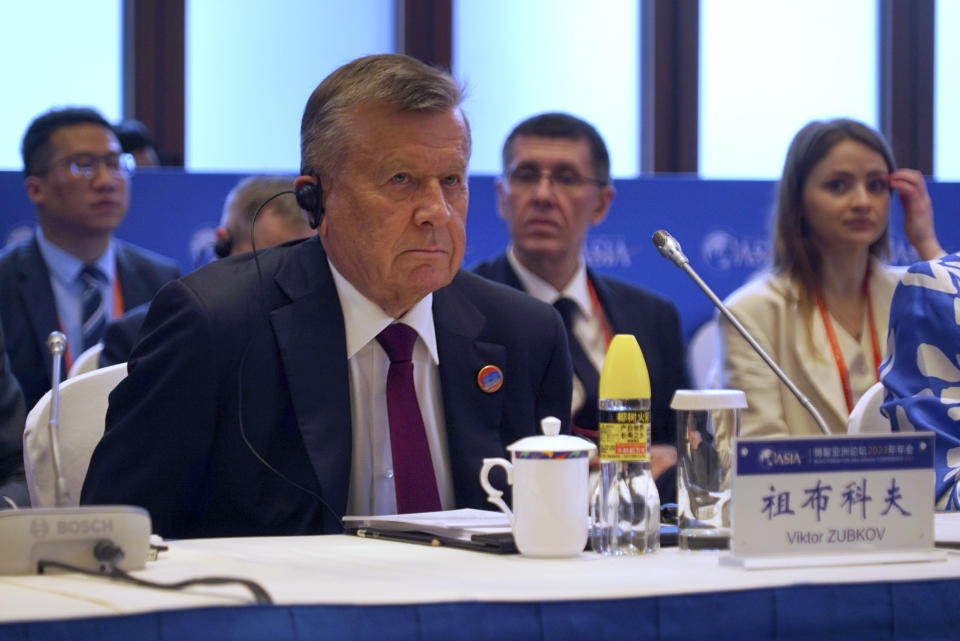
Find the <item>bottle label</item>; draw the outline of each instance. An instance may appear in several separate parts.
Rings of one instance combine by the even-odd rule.
[[[650,412],[648,408],[639,410],[617,411],[602,410],[599,413],[599,432],[598,455],[601,460],[620,461],[650,461]]]

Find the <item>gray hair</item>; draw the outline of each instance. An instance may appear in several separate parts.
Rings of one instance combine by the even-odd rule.
[[[229,192],[224,203],[220,224],[236,239],[249,239],[252,220],[259,207],[269,198],[283,191],[291,192],[272,199],[268,207],[279,216],[291,227],[306,225],[306,219],[293,194],[293,178],[288,176],[252,176],[242,180]]]
[[[301,173],[305,175],[317,175],[328,173],[341,164],[348,144],[349,128],[345,116],[354,106],[367,103],[381,104],[395,107],[398,112],[440,112],[459,107],[463,98],[463,90],[450,74],[429,66],[419,60],[400,54],[382,54],[359,58],[340,67],[324,79],[308,99],[301,122]],[[466,127],[469,146],[469,126]]]

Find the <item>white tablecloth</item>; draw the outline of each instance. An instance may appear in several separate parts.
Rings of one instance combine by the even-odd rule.
[[[718,552],[686,552],[669,548],[648,556],[606,559],[588,552],[571,559],[545,560],[343,536],[306,536],[298,537],[186,540],[169,542],[170,549],[136,576],[164,583],[207,575],[227,575],[255,580],[265,587],[277,604],[399,604],[474,601],[538,601],[619,598],[774,587],[800,584],[859,583],[960,578],[960,556],[953,553],[941,562],[751,571],[720,565]],[[180,593],[143,588],[96,577],[61,574],[57,575],[0,577],[0,622],[101,616],[157,610],[245,604],[251,601],[249,593],[240,586],[194,587]]]

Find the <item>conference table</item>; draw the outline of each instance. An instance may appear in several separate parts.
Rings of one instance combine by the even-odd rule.
[[[606,558],[587,552],[569,559],[538,559],[343,535],[179,540],[135,576],[165,583],[207,575],[226,575],[255,580],[271,594],[275,605],[254,605],[250,592],[238,585],[192,587],[178,592],[139,587],[103,578],[69,573],[0,577],[0,640],[72,639],[214,640],[361,639],[664,639],[960,639],[960,554],[951,552],[935,562],[749,570],[720,563],[723,552],[668,549],[638,557]]]

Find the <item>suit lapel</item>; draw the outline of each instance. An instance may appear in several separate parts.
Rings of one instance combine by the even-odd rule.
[[[821,396],[825,402],[829,411],[835,415],[834,422],[827,418],[827,422],[845,424],[848,415],[842,384],[836,364],[829,346],[829,340],[823,320],[819,312],[814,310],[811,328],[811,341],[817,351],[815,355],[808,354],[799,358],[803,371],[808,378],[808,382]]]
[[[148,289],[145,279],[138,277],[136,273],[136,267],[133,262],[130,252],[124,243],[115,238],[115,256],[117,272],[119,278],[124,305],[124,312],[144,301],[150,301],[154,293]]]
[[[486,321],[483,315],[460,290],[455,279],[451,285],[435,292],[433,306],[434,319],[440,362],[439,370],[454,487],[458,505],[483,502],[477,499],[479,466],[484,456],[503,456],[505,444],[501,442],[499,427],[502,421],[503,393],[484,393],[477,382],[477,374],[485,365],[493,365],[507,372],[507,356],[505,347],[500,344],[482,341],[479,337]]]
[[[831,411],[835,413],[840,424],[846,425],[849,414],[838,369],[832,351],[824,322],[819,312],[815,309],[812,331],[813,345],[821,346],[817,359],[806,358],[802,362],[810,382],[821,394],[827,403]],[[875,259],[871,259],[870,291],[871,295],[871,310],[873,314],[878,345],[882,357],[885,352],[885,346],[888,327],[890,301],[892,297],[892,288],[896,286],[887,276],[884,266]],[[873,354],[868,352],[866,357],[868,365],[873,368]],[[845,331],[838,324],[834,323],[834,333]]]
[[[848,414],[838,371],[831,353],[824,323],[817,309],[813,309],[810,327],[810,337],[807,336],[805,316],[800,312],[799,304],[795,303],[785,310],[786,317],[780,328],[792,327],[792,333],[784,338],[786,342],[784,349],[792,351],[792,357],[797,364],[797,373],[793,376],[794,382],[801,390],[805,388],[814,391],[819,398],[810,398],[811,402],[821,411],[828,425],[846,424]],[[797,301],[799,297],[796,287],[786,276],[778,276],[770,285],[786,301]]]
[[[833,420],[828,416],[824,416],[828,423],[846,425],[849,414],[838,369],[831,348],[825,325],[819,311],[814,309],[810,339],[816,350],[816,355],[809,354],[806,347],[798,348],[797,359],[809,385],[819,393],[828,409],[834,416]],[[871,303],[881,356],[885,350],[885,342],[888,326],[889,301],[892,297],[892,285],[885,272],[885,268],[876,260],[872,259],[870,280]],[[872,354],[867,354],[868,363],[872,366]],[[798,331],[798,340],[805,340],[804,336]],[[834,332],[844,331],[835,324]]]
[[[629,320],[625,318],[626,310],[622,305],[611,304],[613,296],[609,289],[602,279],[597,278],[591,269],[587,268],[587,279],[594,289],[609,327],[611,334],[627,332],[626,328],[630,326]]]
[[[518,290],[526,291],[519,278],[507,259],[506,254],[503,254],[494,262],[495,272],[499,272],[497,280]]]
[[[333,279],[319,241],[315,239],[301,244],[275,276],[276,285],[290,298],[290,302],[271,311],[270,316],[297,422],[310,460],[325,499],[338,514],[345,514],[349,484],[352,444],[349,379],[343,318]]]
[[[31,242],[24,246],[19,271],[18,284],[20,299],[24,306],[34,340],[45,356],[46,353],[46,340],[50,333],[59,328],[59,323],[54,296],[50,283],[50,276],[37,244],[36,238]],[[44,356],[42,360],[48,384],[52,373],[50,359]]]

